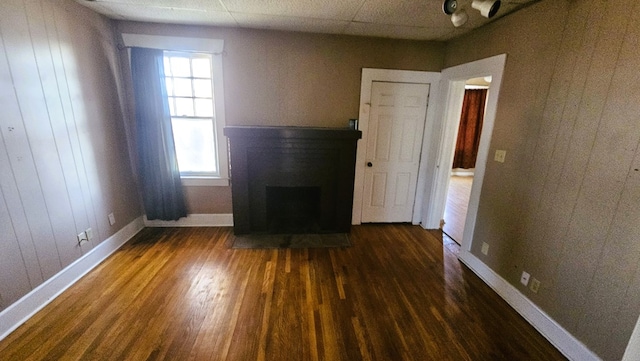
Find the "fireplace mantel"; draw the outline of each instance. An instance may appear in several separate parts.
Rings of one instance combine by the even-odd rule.
[[[357,140],[361,138],[361,132],[347,128],[268,127],[230,126],[224,128],[224,133],[230,141],[232,196],[235,234],[262,233],[273,233],[267,210],[274,207],[267,207],[268,189],[316,189],[320,195],[318,204],[319,214],[316,233],[348,232],[351,224],[355,162]]]

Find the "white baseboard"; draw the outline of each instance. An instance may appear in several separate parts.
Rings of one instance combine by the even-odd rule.
[[[523,295],[520,291],[505,280],[491,269],[479,259],[469,252],[460,250],[459,259],[466,265],[533,326],[566,357],[570,360],[581,361],[601,361],[601,359],[536,305]]]
[[[140,231],[144,226],[142,217],[139,217],[89,251],[80,258],[63,269],[4,310],[0,314],[0,341],[7,336],[53,300],[87,273],[103,261]]]
[[[144,225],[147,227],[212,227],[233,226],[233,214],[189,214],[187,217],[179,219],[178,221],[171,221],[149,220],[144,216]]]

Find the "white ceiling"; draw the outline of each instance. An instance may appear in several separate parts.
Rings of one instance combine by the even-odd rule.
[[[76,0],[77,2],[113,19],[151,22],[204,25],[251,28],[381,37],[387,38],[444,41],[457,37],[487,23],[539,0],[503,0],[498,14],[492,19],[483,18],[478,11],[471,8],[471,0],[458,0],[458,9],[465,9],[469,16],[468,22],[460,28],[455,28],[448,17],[442,10],[443,0]]]

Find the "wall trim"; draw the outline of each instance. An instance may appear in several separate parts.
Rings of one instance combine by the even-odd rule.
[[[634,330],[631,336],[622,359],[621,361],[640,361],[640,317],[637,322]]]
[[[144,219],[144,223],[145,227],[216,227],[233,226],[233,214],[189,214],[188,216],[177,221],[148,220],[145,214]]]
[[[430,141],[438,150],[432,152],[434,159],[430,160],[428,188],[425,192],[422,226],[427,229],[436,229],[440,227],[440,221],[444,213],[451,172],[451,164],[453,163],[455,146],[460,119],[466,81],[471,78],[488,76],[492,77],[491,87],[486,100],[485,112],[474,174],[474,178],[470,195],[461,248],[469,251],[471,246],[471,238],[475,225],[480,196],[486,165],[489,159],[489,152],[496,115],[501,86],[507,55],[501,54],[448,68],[442,70],[442,83],[441,90],[436,101],[438,105],[438,120],[439,128],[434,130],[432,137]]]
[[[518,290],[471,253],[467,251],[461,250],[458,258],[488,285],[535,328],[565,356],[570,360],[581,361],[601,361],[601,359],[565,329]]]
[[[107,258],[144,228],[143,217],[138,217],[113,235],[102,242],[81,257],[41,284],[0,313],[0,341],[6,337],[72,285]]]

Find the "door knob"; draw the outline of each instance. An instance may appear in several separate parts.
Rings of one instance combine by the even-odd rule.
[[[373,166],[372,162],[367,162],[367,167],[372,167]]]

